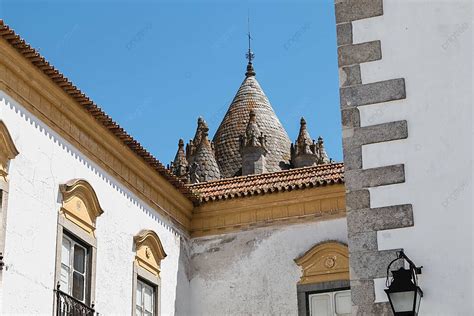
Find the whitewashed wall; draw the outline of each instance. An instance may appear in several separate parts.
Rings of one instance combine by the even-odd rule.
[[[301,275],[301,269],[295,264],[294,259],[299,257],[318,243],[329,240],[335,240],[347,243],[346,219],[333,220],[295,225],[283,227],[261,228],[243,232],[193,240],[190,253],[192,269],[190,273],[191,299],[191,315],[296,315],[298,310],[297,305],[297,283]]]
[[[158,214],[124,188],[105,172],[92,163],[78,151],[0,90],[0,118],[5,122],[20,153],[10,164],[10,188],[4,260],[6,264],[3,274],[1,315],[14,315],[23,314],[52,315],[57,225],[57,216],[60,205],[59,185],[75,178],[86,179],[94,188],[104,212],[97,220],[97,251],[96,310],[103,315],[130,315],[132,307],[132,264],[134,259],[133,238],[141,229],[152,229],[157,233],[168,256],[162,262],[162,281],[161,304],[163,315],[173,315],[175,311],[176,290],[178,285],[178,270],[183,269],[178,265],[180,253],[180,238],[174,230],[161,220]]]
[[[381,39],[383,59],[379,61],[360,64],[363,83],[375,82],[393,78],[405,78],[407,99],[383,104],[360,107],[362,126],[401,120],[408,120],[408,139],[399,141],[363,146],[363,166],[367,168],[404,163],[406,183],[371,189],[371,207],[412,203],[415,227],[378,232],[378,249],[403,248],[416,264],[424,266],[421,282],[421,286],[425,294],[421,304],[420,315],[472,315],[474,298],[473,293],[473,264],[472,153],[473,136],[472,121],[473,91],[472,72],[472,1],[407,1],[385,0],[383,16],[353,22],[354,43]],[[383,291],[385,279],[376,281],[377,301],[387,301]]]

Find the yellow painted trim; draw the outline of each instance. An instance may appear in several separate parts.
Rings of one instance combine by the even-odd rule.
[[[8,165],[9,161],[15,158],[19,153],[15,146],[7,127],[4,122],[0,119],[0,177],[5,179],[8,174]]]
[[[158,277],[161,269],[161,261],[167,256],[164,250],[160,240],[158,236],[154,231],[148,230],[143,230],[136,236],[134,238],[136,253],[135,262],[140,266]]]
[[[349,255],[347,245],[337,242],[324,242],[313,247],[302,256],[294,260],[300,266],[303,272],[299,284],[311,284],[330,281],[343,280],[349,280]]]
[[[179,227],[190,228],[193,204],[172,185],[135,154],[98,122],[68,95],[8,44],[5,40],[0,39],[0,90],[2,90],[50,127],[62,137],[76,147],[90,159],[123,184],[132,192],[145,201],[158,212],[169,219]]]
[[[80,179],[76,179],[60,186],[60,191],[63,197],[62,206],[60,212],[69,220],[84,230],[90,235],[94,236],[97,217],[101,215],[103,212],[95,192],[91,185],[87,181]]]
[[[191,236],[196,237],[219,234],[248,229],[252,227],[313,221],[327,220],[345,216],[345,187],[341,184],[328,186],[311,188],[244,198],[209,202],[195,208],[191,225]]]

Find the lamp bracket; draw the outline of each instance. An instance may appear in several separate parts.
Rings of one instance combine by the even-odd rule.
[[[420,270],[424,267],[422,266],[417,267],[404,253],[403,250],[400,250],[398,254],[398,259],[403,259],[408,262],[408,263],[410,267],[417,275],[422,274],[422,270]]]

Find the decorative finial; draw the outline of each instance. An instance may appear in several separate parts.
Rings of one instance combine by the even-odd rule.
[[[248,12],[248,52],[246,53],[246,57],[251,65],[252,61],[255,57],[254,53],[251,50],[251,41],[252,39],[250,29],[250,15]]]
[[[248,52],[246,53],[246,57],[248,60],[247,70],[245,75],[247,76],[245,77],[255,76],[255,72],[253,67],[252,62],[255,57],[255,56],[251,49],[251,41],[252,39],[250,31],[250,14],[248,14]]]

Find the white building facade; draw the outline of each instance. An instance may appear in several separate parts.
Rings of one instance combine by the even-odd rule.
[[[424,293],[421,303],[420,315],[471,315],[474,309],[473,303],[472,174],[472,1],[351,1],[336,1],[336,16],[338,35],[345,172],[347,196],[349,247],[351,262],[351,285],[354,315],[386,314],[390,310],[384,290],[387,266],[401,248],[415,263],[423,268],[418,282]]]

